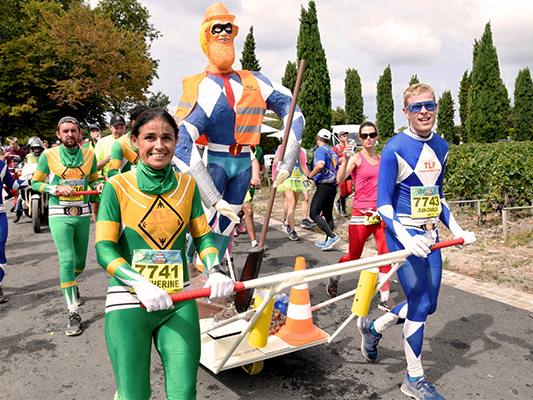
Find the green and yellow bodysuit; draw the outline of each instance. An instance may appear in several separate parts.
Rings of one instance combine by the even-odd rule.
[[[149,312],[143,308],[132,288],[142,276],[169,293],[189,290],[190,285],[184,253],[186,233],[189,231],[205,265],[210,268],[219,263],[210,228],[205,217],[198,188],[194,179],[187,175],[173,171],[170,165],[162,171],[153,170],[140,162],[136,169],[110,178],[104,187],[96,228],[96,246],[98,263],[111,275],[106,304],[105,334],[109,353],[115,375],[118,399],[147,399],[151,396],[150,379],[150,356],[152,339],[161,357],[165,373],[167,399],[196,398],[196,380],[200,356],[200,335],[198,311],[194,300],[175,303],[172,309]]]

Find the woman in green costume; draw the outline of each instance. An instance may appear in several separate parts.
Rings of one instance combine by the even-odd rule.
[[[200,335],[198,311],[194,300],[173,304],[169,293],[190,290],[190,284],[184,256],[186,232],[189,231],[204,265],[208,268],[209,276],[206,286],[211,286],[211,298],[227,297],[233,290],[233,282],[220,267],[218,254],[204,213],[198,188],[193,177],[174,171],[170,164],[178,136],[178,129],[173,117],[164,110],[156,108],[147,110],[140,115],[131,134],[132,143],[139,152],[140,161],[135,169],[115,176],[108,180],[104,188],[96,228],[96,246],[98,263],[111,275],[106,304],[105,337],[117,384],[117,399],[149,399],[151,394],[150,379],[150,357],[152,340],[161,358],[165,373],[167,399],[196,399],[196,380],[200,356]]]

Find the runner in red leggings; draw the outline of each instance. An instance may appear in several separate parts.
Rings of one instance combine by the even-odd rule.
[[[377,127],[374,123],[367,121],[360,126],[359,134],[362,144],[362,151],[353,155],[353,149],[347,147],[344,152],[343,161],[340,165],[337,175],[337,182],[343,182],[350,173],[355,186],[352,215],[349,227],[349,252],[339,260],[339,263],[360,259],[366,240],[373,234],[376,241],[379,255],[388,253],[385,237],[385,224],[381,220],[376,210],[377,194],[377,182],[380,158],[374,151],[378,135]],[[378,308],[384,311],[390,311],[396,304],[389,298],[390,286],[388,281],[382,288],[380,292],[381,299]],[[326,291],[330,297],[336,297],[338,292],[338,284],[340,276],[331,277]],[[391,265],[379,267],[380,277],[390,271]]]

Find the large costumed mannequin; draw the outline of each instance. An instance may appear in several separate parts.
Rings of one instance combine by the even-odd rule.
[[[200,32],[201,47],[208,58],[208,65],[203,73],[183,79],[184,92],[175,116],[179,125],[179,140],[176,147],[174,161],[181,171],[193,176],[197,181],[208,220],[213,232],[219,254],[225,254],[237,216],[249,187],[251,176],[251,145],[259,145],[262,120],[267,109],[273,111],[286,123],[292,98],[290,91],[282,86],[272,82],[260,72],[234,71],[232,67],[235,58],[234,39],[238,33],[238,27],[232,23],[236,17],[230,14],[224,5],[217,3],[207,8]],[[277,165],[278,174],[274,183],[275,188],[290,175],[299,153],[304,126],[304,118],[297,106],[294,115],[284,160]],[[202,159],[203,149],[207,150],[207,166]]]

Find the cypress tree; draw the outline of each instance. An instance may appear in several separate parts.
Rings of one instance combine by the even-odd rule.
[[[296,62],[291,62],[289,59],[286,66],[284,75],[281,80],[282,85],[287,88],[292,92],[290,93],[294,93],[295,86],[297,78],[297,74],[298,74]]]
[[[463,142],[468,142],[468,140],[465,128],[468,115],[468,93],[470,85],[470,75],[467,69],[464,73],[460,84],[458,96],[459,109],[459,113],[461,125],[461,133]]]
[[[309,1],[309,6],[308,11],[301,7],[300,25],[297,46],[297,52],[298,64],[303,59],[307,60],[298,101],[298,104],[306,120],[304,135],[302,143],[302,147],[309,148],[314,146],[317,132],[322,128],[331,129],[331,85],[330,76],[327,67],[327,62],[325,52],[322,46],[319,32],[316,5],[314,1]]]
[[[466,130],[468,141],[473,142],[486,143],[495,142],[499,139],[507,137],[507,130],[509,106],[508,92],[501,78],[496,47],[493,44],[490,21],[486,26],[480,41],[475,40],[473,63],[470,86],[468,94],[468,114],[466,124]]]
[[[410,79],[408,87],[409,86],[410,86],[414,84],[420,83],[420,82],[418,78],[417,74],[413,75]]]
[[[529,67],[519,71],[515,82],[514,99],[514,116],[515,140],[522,141],[533,140],[533,84]]]
[[[377,103],[376,124],[383,141],[386,141],[394,135],[394,103],[392,91],[392,75],[390,65],[388,65],[385,69],[383,73],[379,78],[377,84],[377,95],[376,99]]]
[[[344,93],[345,91],[345,101],[346,123],[349,124],[361,124],[364,120],[364,105],[361,80],[357,70],[348,68],[346,71],[345,86]]]
[[[253,33],[253,26],[251,26],[248,34],[245,40],[243,49],[240,61],[242,69],[252,71],[260,71],[261,69],[259,62],[256,57],[255,51],[256,47],[255,41]]]
[[[454,114],[455,116],[454,102],[450,91],[444,91],[441,97],[438,101],[438,118],[437,133],[447,141],[455,144],[459,143],[458,137],[455,133],[454,124]]]

